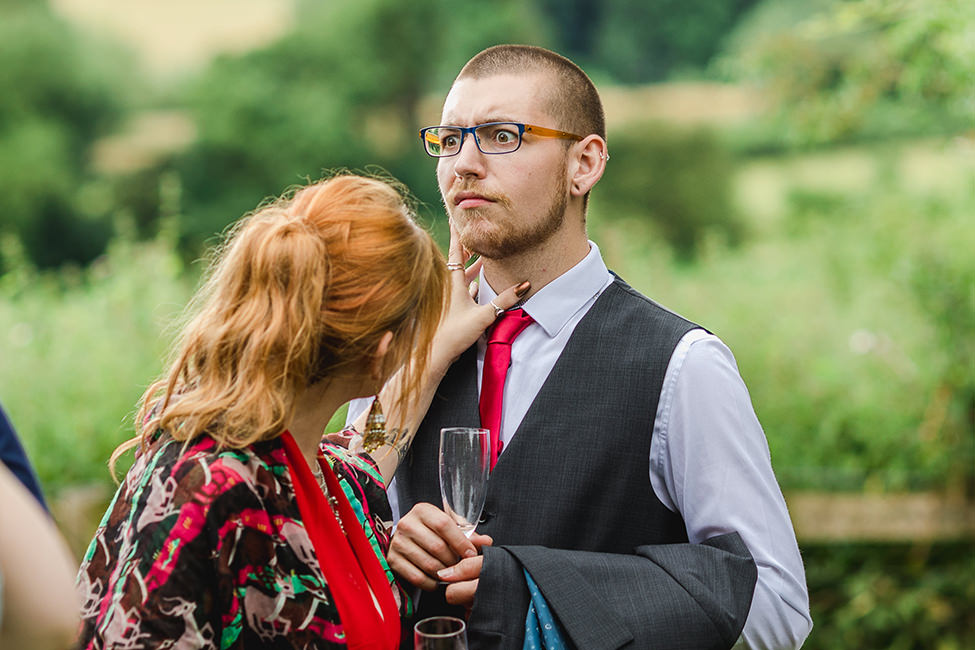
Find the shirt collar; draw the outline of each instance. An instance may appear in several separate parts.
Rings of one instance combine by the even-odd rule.
[[[527,301],[520,305],[545,331],[549,337],[554,337],[572,317],[606,286],[609,272],[595,243],[589,240],[590,250],[586,257],[574,266],[539,290]],[[484,279],[482,269],[479,281],[478,303],[483,305],[494,299],[498,295]]]

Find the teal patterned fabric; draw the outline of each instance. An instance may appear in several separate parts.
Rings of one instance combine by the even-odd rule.
[[[524,574],[530,595],[530,601],[526,619],[525,638],[523,650],[564,650],[568,648],[565,638],[564,632],[537,585],[526,569]]]

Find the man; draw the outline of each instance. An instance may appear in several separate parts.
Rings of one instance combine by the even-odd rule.
[[[447,602],[468,608],[470,647],[522,647],[529,601],[528,574],[555,612],[565,638],[576,647],[718,648],[739,644],[755,648],[798,648],[811,628],[803,568],[786,506],[771,469],[767,444],[730,351],[713,335],[641,296],[607,270],[596,245],[587,239],[585,221],[588,196],[606,168],[608,158],[603,113],[598,93],[584,72],[564,57],[533,46],[497,46],[477,54],[461,71],[445,99],[441,125],[421,132],[428,155],[437,156],[437,181],[459,242],[482,260],[477,302],[502,312],[511,293],[502,289],[529,280],[530,289],[519,294],[523,329],[510,344],[510,365],[500,393],[499,451],[478,531],[468,540],[438,506],[437,444],[440,427],[486,425],[494,407],[485,406],[485,384],[499,381],[485,369],[493,328],[449,367],[391,488],[402,514],[389,553],[389,565],[404,580],[424,590],[418,616],[448,612],[436,588],[445,581]],[[450,268],[463,271],[452,246]]]

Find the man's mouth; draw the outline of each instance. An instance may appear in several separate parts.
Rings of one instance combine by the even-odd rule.
[[[453,204],[457,207],[463,209],[467,209],[479,207],[496,202],[487,196],[472,192],[458,192],[453,198]]]

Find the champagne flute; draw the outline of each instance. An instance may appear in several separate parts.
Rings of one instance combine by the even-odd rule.
[[[465,535],[469,538],[478,522],[484,504],[490,467],[490,434],[487,429],[465,427],[441,428],[439,463],[439,472],[441,491],[445,511],[457,524]]]
[[[446,616],[437,616],[420,620],[414,627],[414,650],[467,650],[466,625],[462,619]]]

